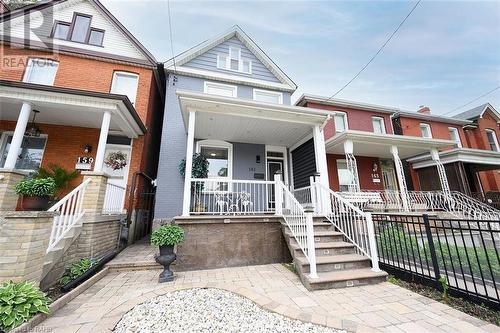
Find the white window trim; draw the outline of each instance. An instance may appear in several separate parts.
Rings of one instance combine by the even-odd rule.
[[[135,97],[136,97],[134,101],[131,101],[132,105],[134,105],[135,107],[136,99],[137,101],[139,82],[139,75],[134,73],[123,71],[115,71],[113,74],[113,78],[110,92],[113,92],[116,80],[116,76],[117,74],[127,76],[135,77],[137,78],[136,83],[136,92]]]
[[[448,129],[450,133],[452,132],[456,133],[456,138],[457,136],[458,140],[455,140],[457,147],[462,148],[461,138],[460,137],[459,130],[457,128],[453,127],[448,127]],[[454,139],[450,134],[450,136],[453,141]]]
[[[422,137],[425,138],[433,138],[432,130],[430,124],[426,123],[420,123],[419,127],[421,131]],[[422,131],[422,127],[426,127],[428,129],[430,136],[428,137],[424,136]]]
[[[50,60],[52,59],[36,58],[29,58],[28,61],[25,72],[23,76],[23,82],[28,82],[28,80],[32,73],[34,67],[33,66],[33,62],[36,61],[42,61],[46,63],[46,64],[50,63],[55,64],[56,70],[56,71],[51,83],[46,85],[52,85],[54,84],[55,78],[57,74],[59,63],[58,61]]]
[[[278,96],[278,104],[283,104],[283,93],[269,90],[258,89],[254,88],[253,91],[253,99],[256,100],[256,95],[260,93],[263,94]]]
[[[228,142],[220,140],[214,140],[209,139],[196,142],[196,153],[200,153],[202,147],[226,148],[228,149],[228,177],[211,177],[210,179],[232,180],[233,174],[233,145]]]
[[[497,152],[500,151],[500,147],[499,145],[497,136],[495,131],[491,129],[486,129],[485,131],[488,133],[492,133],[493,135],[494,142],[496,147],[496,150]],[[489,147],[490,145],[489,140],[487,136],[488,144]]]
[[[335,133],[342,133],[348,130],[349,130],[348,119],[347,113],[345,112],[335,111],[333,117],[333,124],[335,129]],[[345,127],[344,131],[341,132],[337,131],[337,128],[335,122],[335,116],[338,115],[343,115],[344,123],[344,127]]]
[[[0,134],[0,157],[4,154],[6,146],[7,141],[7,137],[10,135],[13,136],[14,132],[12,131],[6,131],[1,133]],[[40,137],[44,137],[45,141],[41,158],[41,162],[40,167],[43,162],[43,160],[45,152],[48,139],[48,134],[40,134]],[[22,170],[30,172],[32,171],[36,171],[37,170],[29,169],[22,169]],[[17,160],[16,158],[16,162],[17,164]]]
[[[383,117],[377,116],[372,116],[372,124],[374,134],[375,132],[375,127],[373,126],[374,120],[380,120],[382,125],[382,133],[380,134],[386,134],[385,119]]]
[[[236,98],[237,96],[237,86],[225,84],[218,83],[216,82],[204,81],[204,93],[207,93],[208,95],[208,87],[210,86],[224,88],[228,88],[232,90],[233,97]],[[217,94],[213,94],[211,95],[215,95]],[[221,95],[216,95],[219,96]]]
[[[228,50],[228,54],[219,53],[218,52],[216,61],[217,63],[217,68],[229,71],[245,74],[252,74],[253,67],[252,60],[246,58],[242,58],[241,53],[242,55],[241,48],[237,47],[229,46]],[[233,69],[230,68],[231,52],[233,50],[237,50],[238,54],[238,68],[237,70]],[[248,61],[249,63],[249,72],[247,72],[243,71],[243,60]],[[226,58],[226,60],[225,64],[222,64],[219,60],[219,56],[223,54]]]

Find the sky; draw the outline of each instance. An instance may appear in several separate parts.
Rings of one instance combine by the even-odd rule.
[[[182,1],[170,0],[173,50],[176,54],[225,31],[235,24],[239,25],[299,87],[292,97],[292,103],[303,93],[330,96],[351,79],[369,60],[414,6],[415,1]],[[422,1],[395,36],[367,69],[335,98],[395,107],[416,112],[420,105],[428,106],[433,114],[452,115],[488,102],[500,111],[500,89],[456,111],[452,110],[500,86],[500,1]],[[169,19],[166,0],[101,0],[105,5],[161,62],[172,57],[169,29]]]

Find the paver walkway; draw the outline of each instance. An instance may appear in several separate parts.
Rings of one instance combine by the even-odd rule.
[[[159,284],[157,280],[160,270],[120,271],[111,272],[33,330],[33,331],[74,333],[97,332],[109,332],[126,312],[146,300],[170,291],[195,287],[216,287],[226,289],[243,295],[265,308],[293,318],[357,332],[475,332],[500,332],[500,328],[453,309],[445,305],[389,283],[360,287],[309,292],[303,286],[296,275],[279,264],[185,272],[178,273],[174,282]]]

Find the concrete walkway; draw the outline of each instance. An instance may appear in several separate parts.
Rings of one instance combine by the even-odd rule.
[[[38,332],[43,331],[71,333],[98,332],[110,332],[123,315],[135,306],[158,295],[177,290],[196,287],[215,287],[235,292],[250,299],[264,308],[292,318],[356,332],[500,332],[500,328],[453,309],[445,305],[389,283],[360,287],[309,292],[302,285],[297,276],[280,264],[219,269],[178,273],[174,282],[161,284],[156,282],[160,271],[156,269],[132,271],[111,271],[101,280],[70,302],[32,331]]]

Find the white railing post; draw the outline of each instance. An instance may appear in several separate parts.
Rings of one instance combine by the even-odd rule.
[[[365,216],[366,221],[367,225],[368,238],[369,242],[371,259],[372,265],[372,271],[376,272],[380,272],[381,271],[379,267],[378,256],[376,241],[375,232],[374,226],[371,213],[366,213]]]
[[[192,169],[193,153],[194,139],[195,123],[196,111],[190,111],[189,114],[188,126],[187,139],[185,171],[183,205],[182,216],[189,216],[190,207],[192,192],[191,194]]]
[[[310,267],[310,271],[309,278],[318,278],[317,271],[316,263],[315,244],[314,235],[313,214],[314,210],[312,206],[308,206],[304,208],[304,213],[306,217],[306,224],[307,244],[307,248],[308,256]]]
[[[283,209],[282,211],[283,205],[283,191],[281,179],[281,174],[278,173],[274,175],[274,179],[275,197],[274,199],[275,203],[275,214],[278,215],[283,215]]]
[[[310,185],[311,203],[314,208],[314,212],[317,213],[318,213],[318,206],[317,201],[318,203],[317,196],[317,189],[315,185],[315,181],[314,176],[310,176]]]

